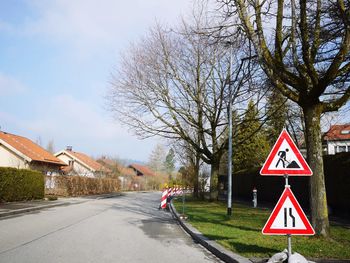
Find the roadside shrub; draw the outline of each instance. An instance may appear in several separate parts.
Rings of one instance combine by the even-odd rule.
[[[45,180],[50,181],[51,188],[46,188],[46,195],[70,196],[74,196],[93,195],[99,194],[112,193],[120,191],[120,183],[118,179],[106,178],[93,178],[77,176],[47,176]],[[51,181],[55,181],[52,185]]]
[[[56,201],[58,199],[57,196],[51,195],[50,194],[47,198],[48,201]]]
[[[43,174],[37,171],[22,169],[0,167],[0,201],[7,201],[5,202],[16,201],[28,200],[37,199],[43,199],[44,195],[44,178]]]

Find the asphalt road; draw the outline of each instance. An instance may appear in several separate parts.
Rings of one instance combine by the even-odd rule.
[[[6,219],[0,220],[0,262],[8,263],[15,262],[35,263],[46,262],[80,262],[84,263],[91,262],[129,262],[160,262],[164,263],[201,262],[222,262],[196,243],[181,229],[168,212],[158,210],[160,193],[129,193],[123,196],[99,200],[87,200],[86,202],[67,206],[56,207]]]

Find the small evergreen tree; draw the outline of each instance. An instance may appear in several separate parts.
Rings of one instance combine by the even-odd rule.
[[[268,140],[271,146],[273,146],[277,140],[278,137],[282,130],[286,125],[287,120],[288,116],[288,112],[289,108],[285,97],[281,93],[278,89],[272,89],[268,95],[267,100],[267,117],[268,119],[266,123],[267,125],[266,131]]]
[[[236,171],[244,169],[250,169],[254,167],[258,167],[262,165],[266,158],[268,154],[269,150],[269,146],[267,138],[264,131],[262,131],[261,127],[262,125],[259,116],[257,108],[252,99],[249,103],[242,122],[238,129],[237,134],[233,141],[233,159],[235,170]]]
[[[165,159],[164,166],[166,171],[169,176],[169,179],[171,179],[171,175],[175,168],[175,153],[173,149],[171,148],[168,152]]]

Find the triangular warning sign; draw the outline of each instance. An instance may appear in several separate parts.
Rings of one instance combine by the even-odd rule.
[[[311,176],[312,172],[299,150],[288,133],[285,129],[283,129],[270,153],[261,170],[260,171],[260,175],[304,175]]]
[[[290,187],[286,187],[273,211],[263,229],[262,233],[266,235],[284,235],[288,234],[295,235],[313,235],[315,234],[314,230],[311,225],[299,204],[291,190]]]

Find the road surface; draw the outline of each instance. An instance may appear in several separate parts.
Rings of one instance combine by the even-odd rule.
[[[222,262],[193,241],[177,224],[168,212],[158,210],[160,193],[129,193],[119,197],[99,200],[86,198],[86,202],[43,210],[10,218],[0,220],[0,263],[23,262],[27,263],[54,262],[60,262],[64,263],[77,262],[85,263],[90,262],[160,262],[164,263],[201,262]]]

